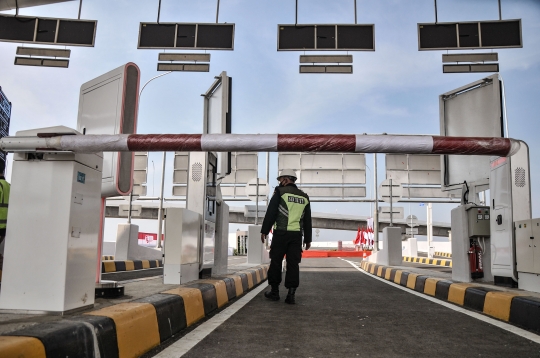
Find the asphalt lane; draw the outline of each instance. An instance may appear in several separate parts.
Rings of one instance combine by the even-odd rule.
[[[363,274],[337,258],[321,259],[304,259],[301,265],[301,285],[297,292],[297,305],[284,304],[285,292],[283,288],[280,301],[272,302],[265,299],[262,292],[239,311],[205,338],[183,357],[361,357],[540,357],[540,345],[499,328],[421,298]]]

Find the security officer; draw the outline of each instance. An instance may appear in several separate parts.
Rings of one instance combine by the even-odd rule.
[[[302,254],[302,234],[304,238],[304,245],[306,250],[310,249],[312,238],[312,230],[311,213],[309,197],[294,184],[297,179],[295,171],[285,168],[278,177],[279,184],[270,200],[261,230],[261,241],[264,243],[271,228],[274,224],[270,255],[271,261],[268,273],[268,280],[271,290],[265,293],[265,297],[274,301],[279,301],[279,287],[282,277],[281,270],[283,258],[286,254],[287,268],[285,282],[285,287],[289,289],[285,302],[291,304],[295,304],[295,293],[299,283],[299,265]]]
[[[10,191],[10,184],[6,181],[4,176],[5,166],[5,162],[0,160],[0,247],[3,242],[6,234],[7,221],[8,207]],[[0,271],[3,265],[3,245],[0,252]]]

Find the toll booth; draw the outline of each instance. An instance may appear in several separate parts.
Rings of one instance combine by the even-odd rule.
[[[511,157],[492,157],[490,163],[490,191],[491,199],[490,206],[492,210],[490,229],[491,229],[493,251],[492,256],[492,267],[495,284],[511,286],[517,286],[522,289],[540,292],[540,272],[536,272],[534,266],[529,266],[530,256],[530,249],[534,250],[534,240],[529,237],[535,237],[533,232],[525,232],[535,225],[531,221],[532,214],[531,206],[529,149],[525,142],[520,142],[520,150]]]
[[[216,176],[217,172],[217,156],[212,153],[202,152],[190,152],[189,157],[188,183],[187,190],[187,209],[201,215],[201,244],[199,247],[200,252],[199,256],[200,260],[200,276],[210,276],[214,263],[214,255],[216,235],[217,201],[217,195],[218,193]]]
[[[213,273],[224,274],[227,270],[227,240],[229,217],[228,207],[221,199],[220,189],[216,181],[217,165],[217,158],[213,153],[199,152],[190,152],[188,162],[187,209],[173,208],[167,208],[165,219],[164,272],[164,283],[183,283],[209,276]]]

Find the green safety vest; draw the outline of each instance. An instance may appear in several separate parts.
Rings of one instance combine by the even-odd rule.
[[[10,188],[10,184],[4,179],[0,179],[0,229],[5,229],[7,225],[8,206],[9,202]]]
[[[274,230],[289,231],[301,231],[303,228],[303,221],[305,208],[309,203],[309,196],[299,189],[293,186],[286,186],[284,187],[278,187],[277,190],[280,196],[280,202],[278,210],[278,215],[275,222]]]

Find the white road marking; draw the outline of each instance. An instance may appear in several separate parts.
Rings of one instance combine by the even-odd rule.
[[[234,314],[244,306],[268,286],[262,283],[230,306],[201,325],[155,356],[157,358],[177,358],[181,357],[185,354]]]
[[[339,258],[342,260],[350,264],[362,273],[383,282],[402,290],[443,306],[472,317],[505,330],[532,341],[540,344],[540,336],[525,330],[483,315],[446,302],[433,297],[410,289],[366,272],[359,267],[354,262]]]

